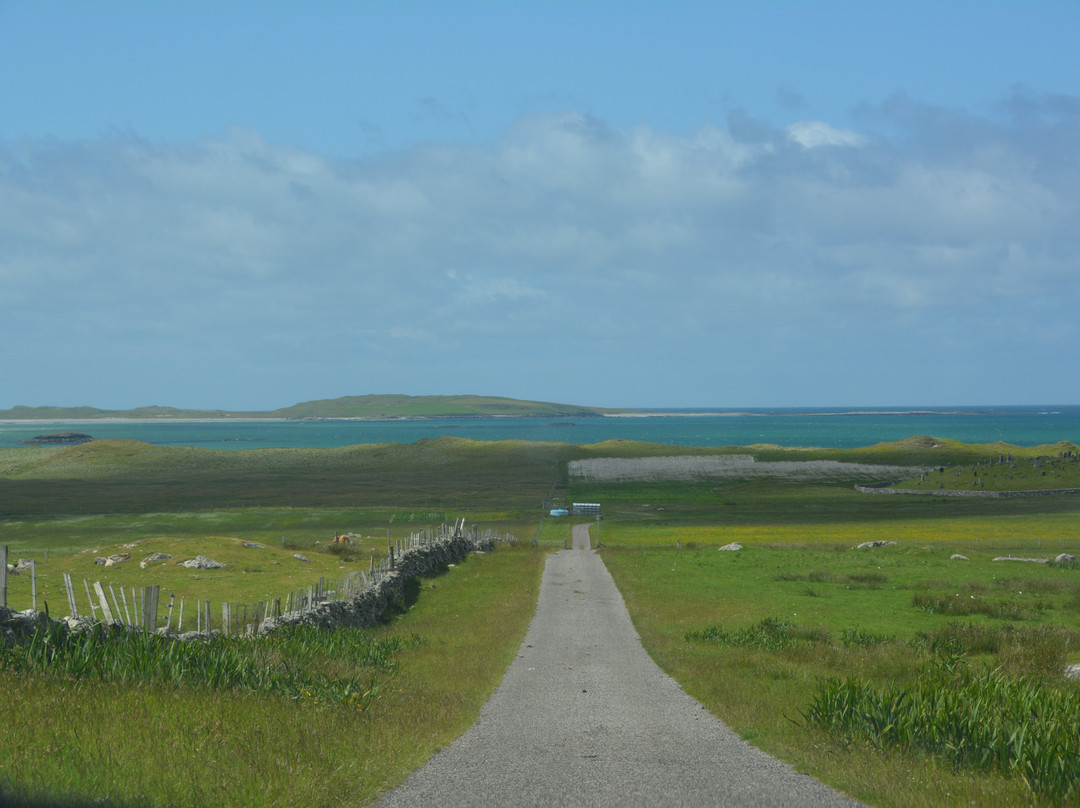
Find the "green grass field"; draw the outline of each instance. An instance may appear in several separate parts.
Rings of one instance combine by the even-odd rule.
[[[402,640],[389,665],[370,672],[358,665],[346,665],[341,675],[368,677],[377,694],[363,710],[277,694],[146,682],[135,684],[0,671],[0,687],[12,709],[0,734],[0,804],[84,804],[92,796],[96,805],[199,805],[326,806],[369,803],[471,725],[515,653],[533,612],[544,553],[528,544],[474,557],[443,573],[423,579],[405,610],[385,626],[364,631],[375,640]]]
[[[993,670],[1063,696],[1077,689],[1058,674],[1066,662],[1080,662],[1080,572],[1075,567],[992,561],[998,555],[1052,557],[1062,551],[1080,554],[1080,495],[1010,499],[859,495],[850,478],[770,476],[588,483],[567,473],[574,459],[753,455],[758,463],[829,462],[947,468],[940,478],[976,466],[989,489],[1021,471],[1030,484],[1069,488],[1030,461],[1076,448],[975,446],[922,437],[858,450],[702,449],[613,442],[592,446],[514,442],[489,444],[446,437],[413,445],[223,452],[105,440],[77,447],[0,450],[0,539],[12,555],[39,560],[39,596],[55,614],[67,611],[58,589],[61,572],[126,587],[157,583],[179,597],[251,603],[365,566],[392,538],[459,517],[517,535],[521,541],[424,580],[388,624],[368,631],[372,640],[398,640],[385,668],[331,669],[369,682],[374,695],[358,710],[272,692],[148,681],[132,684],[0,669],[0,689],[20,706],[0,734],[0,800],[102,797],[104,804],[366,804],[470,725],[509,662],[533,612],[544,553],[569,541],[572,519],[541,518],[545,503],[600,501],[606,515],[591,527],[650,654],[694,696],[752,742],[874,805],[1029,805],[1033,800],[1022,770],[980,770],[919,747],[828,731],[806,717],[831,677],[912,689],[943,654],[961,655],[966,670]],[[199,553],[228,563],[223,570],[188,571],[173,562]],[[326,541],[340,531],[365,536],[345,557],[327,552]],[[29,605],[29,577],[10,578],[9,600],[16,608]],[[92,561],[134,543],[131,560],[108,570]],[[175,560],[140,569],[137,561],[152,552],[169,552]],[[853,545],[872,539],[896,541],[898,546],[856,551]],[[734,540],[746,546],[740,553],[716,552]],[[1013,453],[1016,469],[989,461]]]

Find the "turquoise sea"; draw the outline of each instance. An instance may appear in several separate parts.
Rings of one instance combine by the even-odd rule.
[[[156,444],[228,449],[279,447],[329,447],[368,443],[407,443],[449,435],[479,440],[507,440],[552,441],[582,444],[621,439],[680,445],[719,446],[769,443],[787,446],[859,447],[921,434],[975,443],[1000,441],[1023,446],[1069,441],[1080,444],[1080,405],[1059,406],[916,408],[794,408],[737,410],[663,410],[651,417],[482,418],[378,421],[302,421],[130,422],[0,423],[0,446],[14,446],[39,434],[77,430],[98,439],[127,438]]]

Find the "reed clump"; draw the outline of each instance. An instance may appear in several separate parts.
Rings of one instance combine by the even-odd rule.
[[[821,629],[801,627],[780,617],[768,617],[751,626],[729,630],[716,623],[703,629],[686,632],[685,639],[689,642],[709,642],[733,646],[770,650],[782,650],[801,644],[813,644],[830,641],[829,633]]]
[[[393,673],[395,652],[420,639],[376,638],[360,629],[342,628],[332,632],[304,626],[283,629],[269,635],[249,638],[212,635],[188,642],[118,626],[97,625],[77,632],[55,623],[41,626],[23,641],[0,649],[0,666],[16,672],[50,675],[68,679],[91,679],[135,685],[166,685],[214,690],[233,689],[366,709],[379,692],[378,674]]]
[[[928,752],[961,767],[1019,775],[1033,795],[1042,800],[1074,802],[1080,793],[1080,689],[1049,686],[1027,677],[1011,678],[991,669],[976,673],[958,656],[944,656],[927,665],[914,682],[906,685],[887,684],[879,686],[854,678],[833,678],[824,682],[803,715],[808,724],[828,730],[849,741],[863,739],[878,748]]]

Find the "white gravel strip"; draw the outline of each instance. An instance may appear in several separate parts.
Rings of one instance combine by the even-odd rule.
[[[545,567],[536,615],[516,658],[495,694],[484,707],[475,726],[379,803],[384,808],[407,806],[683,806],[856,806],[854,801],[747,744],[688,695],[654,664],[642,647],[622,599],[600,557],[588,548],[587,525],[574,530],[574,548],[550,556]]]
[[[792,480],[857,480],[901,479],[918,475],[925,468],[822,460],[757,462],[754,457],[748,455],[686,456],[627,458],[594,458],[570,461],[567,466],[570,480],[586,482],[675,481],[734,478],[738,479],[773,478]]]

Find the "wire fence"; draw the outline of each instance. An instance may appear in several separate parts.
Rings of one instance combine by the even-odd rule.
[[[474,525],[467,531],[464,518],[452,524],[418,531],[388,544],[387,554],[377,560],[372,556],[367,570],[353,570],[338,578],[321,577],[318,582],[293,590],[278,598],[250,603],[221,602],[215,606],[210,600],[178,598],[172,593],[163,601],[161,585],[154,584],[138,587],[119,587],[85,579],[78,586],[69,573],[63,573],[63,584],[70,620],[79,623],[118,624],[147,631],[163,630],[170,633],[218,631],[227,635],[251,635],[282,618],[310,613],[329,603],[354,600],[371,591],[389,576],[396,575],[411,554],[457,539],[467,539],[472,547],[491,546],[495,543],[517,541],[513,536],[486,529],[482,531]],[[0,606],[8,607],[8,547],[0,544]],[[29,561],[26,567],[17,568],[19,573],[27,572],[31,575],[32,611],[38,611],[36,561]]]

